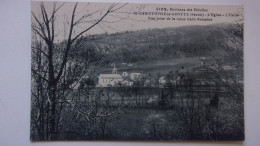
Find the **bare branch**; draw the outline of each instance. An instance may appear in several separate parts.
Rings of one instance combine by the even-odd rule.
[[[42,50],[37,47],[30,47],[37,50],[44,54],[47,58],[49,56]]]
[[[37,72],[37,71],[32,68],[31,67],[31,71],[35,74],[41,78],[45,81],[49,83],[49,80],[45,78],[41,75],[38,73]]]
[[[32,28],[44,41],[48,42],[48,39],[41,34],[35,27],[32,27]]]
[[[129,3],[125,3],[125,4],[115,9],[110,11],[110,12],[114,12],[120,9],[128,4]],[[115,7],[117,5],[116,3]],[[113,8],[114,8],[114,7],[113,6]]]
[[[60,78],[61,76],[65,65],[67,61],[68,55],[71,45],[73,42],[72,40],[71,42],[71,38],[74,26],[73,27],[74,22],[75,12],[77,8],[77,4],[79,3],[76,3],[74,7],[73,12],[71,17],[71,21],[70,28],[69,37],[68,39],[66,48],[64,58],[63,56],[63,60],[59,71],[57,76],[55,80],[56,80],[56,83]]]
[[[45,30],[44,27],[42,26],[42,23],[39,21],[39,19],[35,16],[35,14],[32,12],[32,14],[34,18],[40,27],[41,33],[38,32],[38,34],[41,34],[40,36],[46,41],[47,41],[47,37],[45,33]],[[39,29],[39,28],[38,28]],[[42,34],[41,34],[42,33]]]
[[[81,32],[73,38],[71,42],[73,43],[76,39],[89,30],[95,26],[105,18],[110,12],[109,9],[99,20],[89,27]]]
[[[56,3],[54,3],[53,10],[51,18],[52,29],[51,27],[52,31],[52,35],[51,40],[53,43],[54,39],[54,15],[56,11]]]
[[[74,26],[78,24],[83,23],[81,21],[86,18],[91,16],[96,13],[100,12],[100,10],[98,10],[92,13],[90,13],[86,15],[84,15],[76,21],[73,25]]]
[[[49,42],[51,39],[51,35],[50,32],[49,23],[48,16],[44,5],[42,1],[41,6],[41,11],[43,20],[47,30],[48,37]],[[50,42],[47,43],[49,44]]]

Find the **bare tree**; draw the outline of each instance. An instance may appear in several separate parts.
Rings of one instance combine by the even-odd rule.
[[[228,55],[225,57],[228,63],[229,61],[233,67],[233,69],[231,73],[225,78],[230,81],[228,82],[232,84],[232,87],[228,86],[231,91],[231,93],[235,94],[235,98],[241,101],[242,99],[243,101],[243,94],[244,92],[243,87],[244,89],[243,82],[243,69],[243,52],[244,42],[243,44],[244,38],[244,25],[242,22],[238,22],[228,26],[228,27],[226,30],[228,35],[230,39],[228,40],[230,41],[225,44],[224,43],[225,51],[226,49]]]
[[[216,78],[220,83],[226,87],[228,91],[232,96],[235,99],[239,102],[243,101],[244,86],[243,83],[243,69],[243,50],[244,42],[243,44],[244,38],[244,25],[243,20],[242,20],[237,21],[237,22],[229,24],[225,29],[225,33],[226,35],[225,39],[226,41],[220,44],[220,46],[225,52],[225,54],[219,57],[214,57],[216,66],[213,70],[218,76],[218,78]]]
[[[68,36],[64,35],[65,40],[60,43],[58,42],[58,36],[60,32],[57,29],[58,12],[61,10],[65,3],[59,4],[54,1],[52,11],[48,11],[48,10],[42,1],[40,4],[40,12],[39,16],[32,11],[32,31],[34,36],[32,39],[32,104],[32,110],[36,110],[40,112],[32,111],[32,127],[37,129],[39,137],[41,137],[45,140],[53,140],[57,139],[59,122],[62,117],[61,112],[66,103],[69,102],[67,97],[80,83],[82,81],[81,77],[87,74],[87,69],[91,64],[100,59],[100,57],[94,58],[89,57],[100,52],[94,49],[87,51],[86,56],[86,60],[78,61],[76,56],[74,56],[78,49],[82,49],[81,45],[85,42],[89,41],[90,37],[84,37],[91,29],[105,22],[105,18],[127,4],[112,4],[104,10],[99,10],[95,12],[86,14],[80,17],[77,16],[78,3],[75,4],[68,22]],[[89,18],[99,12],[101,15],[95,21]],[[83,29],[76,28],[82,23],[86,23]],[[32,131],[36,131],[33,128]]]

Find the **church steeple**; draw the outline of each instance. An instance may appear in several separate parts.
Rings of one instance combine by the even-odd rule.
[[[115,65],[114,63],[114,67],[112,71],[112,74],[117,74],[117,70],[115,66]]]

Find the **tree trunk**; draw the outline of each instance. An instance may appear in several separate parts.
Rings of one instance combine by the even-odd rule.
[[[49,116],[48,133],[49,131],[48,138],[50,140],[56,140],[57,136],[56,123],[56,98],[57,82],[54,76],[54,72],[53,57],[53,42],[50,42],[48,45],[48,65],[49,81],[48,85],[49,93],[48,91],[49,103],[50,103],[49,108]]]
[[[56,94],[56,87],[55,85],[51,85],[50,87],[49,94],[49,121],[48,128],[49,126],[48,130],[49,132],[48,137],[49,135],[48,139],[51,140],[55,140],[57,137],[57,132],[55,124],[56,126],[56,100],[55,102]]]

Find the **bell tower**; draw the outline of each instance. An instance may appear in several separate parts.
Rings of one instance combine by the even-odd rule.
[[[112,74],[117,74],[117,70],[115,66],[115,65],[114,63],[114,67],[112,71]]]

